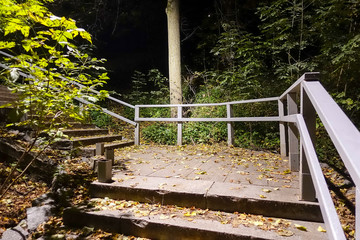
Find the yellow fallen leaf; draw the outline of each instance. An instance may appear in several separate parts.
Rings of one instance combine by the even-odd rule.
[[[253,221],[255,222],[251,222],[256,226],[260,226],[264,225],[264,223],[260,221]]]
[[[262,191],[266,193],[270,193],[272,191],[269,189],[262,189]]]
[[[291,174],[291,170],[289,169],[285,170],[283,172],[284,175],[289,174]]]
[[[288,237],[293,236],[294,234],[292,231],[284,229],[278,229],[277,233],[281,236]]]
[[[193,212],[188,212],[183,215],[187,217],[193,216],[196,216],[196,212],[195,211]]]
[[[321,226],[320,225],[317,229],[317,231],[322,232],[326,232],[326,230]]]
[[[294,224],[295,227],[299,230],[303,231],[307,231],[307,228],[303,226],[298,224]]]
[[[261,199],[262,198],[266,198],[267,197],[263,195],[259,195]]]
[[[201,171],[196,173],[196,174],[200,175],[204,175],[208,173],[205,171]]]

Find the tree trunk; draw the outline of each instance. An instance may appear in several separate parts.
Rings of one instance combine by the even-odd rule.
[[[166,9],[168,25],[168,41],[169,63],[169,77],[170,99],[170,104],[181,104],[182,102],[181,74],[181,64],[180,41],[180,27],[179,0],[168,0],[167,8]],[[172,117],[176,117],[176,109],[175,107],[172,111]]]

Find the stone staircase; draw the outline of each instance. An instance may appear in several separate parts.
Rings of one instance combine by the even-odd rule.
[[[245,183],[241,184],[230,182],[218,181],[216,176],[210,180],[210,175],[188,179],[180,177],[181,169],[180,161],[189,161],[184,164],[189,166],[187,175],[196,166],[213,166],[214,171],[219,172],[219,160],[215,157],[195,159],[197,155],[191,155],[192,159],[182,156],[174,161],[169,160],[176,157],[175,153],[162,158],[167,153],[163,152],[152,153],[154,162],[147,156],[151,154],[139,153],[130,157],[134,162],[135,169],[129,167],[127,171],[122,170],[118,171],[114,170],[113,182],[109,183],[93,182],[90,187],[90,192],[93,199],[91,204],[84,208],[69,208],[64,211],[64,221],[65,225],[80,227],[87,226],[102,229],[106,231],[153,239],[320,239],[328,239],[327,234],[317,229],[324,229],[319,203],[313,202],[299,201],[298,194],[299,188],[281,187],[281,181],[277,182],[273,181],[267,186]],[[128,166],[130,162],[117,158],[116,162],[121,165]],[[250,172],[248,182],[257,182]],[[235,172],[240,172],[239,176],[243,174],[238,165]],[[155,163],[152,165],[146,164],[146,162]],[[208,174],[212,168],[208,168]],[[226,169],[220,170],[226,172]]]
[[[68,139],[64,139],[56,143],[53,147],[62,150],[79,150],[76,155],[89,156],[95,156],[96,146],[94,146],[98,143],[104,143],[104,150],[109,149],[115,149],[133,145],[134,141],[123,139],[122,135],[113,134],[107,129],[103,129],[99,128],[92,124],[84,124],[76,122],[69,122],[70,127],[64,130],[63,133],[69,137]]]

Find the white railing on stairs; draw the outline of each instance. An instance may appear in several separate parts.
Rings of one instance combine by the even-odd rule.
[[[138,123],[136,130],[135,142],[139,145],[140,133],[140,122],[150,121],[173,122],[177,123],[178,129],[177,144],[182,145],[182,128],[184,122],[228,122],[228,144],[232,146],[234,139],[233,122],[264,121],[272,121],[279,122],[281,155],[289,157],[289,163],[292,171],[299,171],[300,181],[300,194],[301,200],[314,201],[318,199],[327,231],[330,239],[346,239],[342,228],[316,154],[314,145],[317,114],[323,123],[352,178],[356,186],[356,230],[360,231],[360,191],[360,133],[357,129],[323,87],[319,81],[319,73],[306,73],[279,97],[239,101],[223,103],[201,104],[159,105],[135,105],[135,116],[134,121]],[[265,117],[233,117],[232,106],[236,104],[267,102],[278,101],[278,115]],[[226,106],[227,116],[223,118],[191,118],[183,117],[183,108],[200,107],[212,107],[214,106]],[[141,108],[177,108],[177,117],[169,118],[145,118],[140,116]]]

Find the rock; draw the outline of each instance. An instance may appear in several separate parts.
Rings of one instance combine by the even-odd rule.
[[[52,212],[54,208],[54,206],[50,205],[44,205],[42,206],[32,207],[27,209],[27,215],[28,229],[29,231],[33,231],[42,223],[48,221],[49,217],[50,217]]]
[[[25,229],[20,226],[20,223],[19,225],[11,229],[6,230],[3,234],[1,239],[4,240],[23,240],[28,238],[29,232]]]
[[[51,193],[48,193],[44,194],[39,197],[32,202],[32,206],[38,206],[47,205],[51,204],[50,205],[54,204],[53,194]]]

